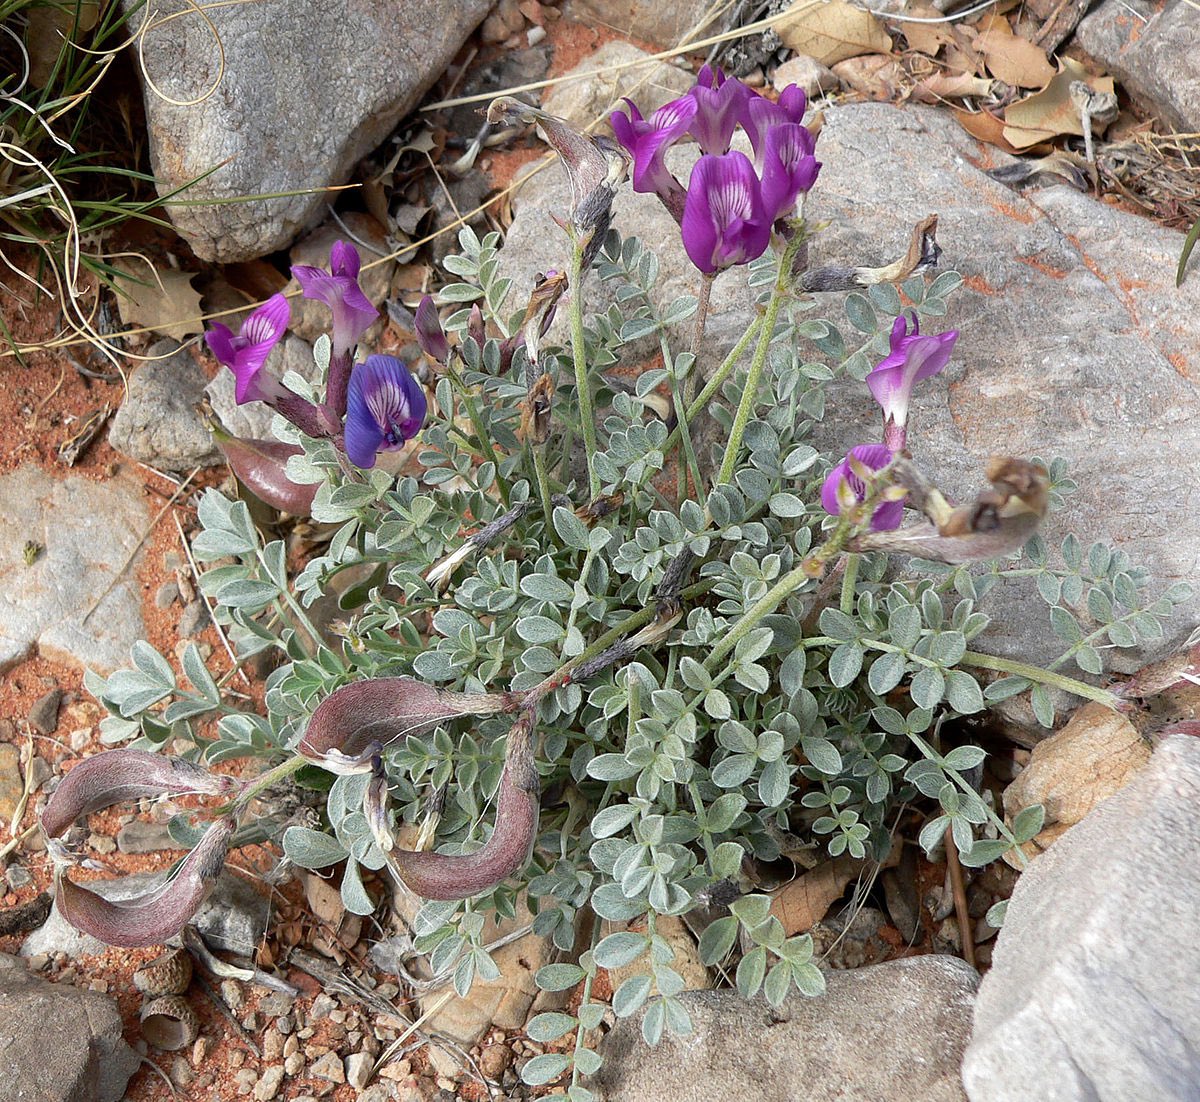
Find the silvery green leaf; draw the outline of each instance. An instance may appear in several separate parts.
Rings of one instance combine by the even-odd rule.
[[[578,518],[573,511],[563,506],[556,506],[553,511],[552,517],[555,530],[567,546],[577,550],[586,551],[589,546],[589,532],[583,521]]]
[[[1036,804],[1025,808],[1017,814],[1012,823],[1012,832],[1018,843],[1024,843],[1030,840],[1040,832],[1044,824],[1045,810],[1041,804]]]
[[[806,504],[795,494],[784,492],[772,494],[769,501],[769,510],[773,515],[787,519],[800,517],[806,514]]]
[[[952,670],[946,674],[948,702],[955,710],[963,714],[971,714],[983,710],[984,704],[982,693],[974,677],[964,671]]]
[[[611,969],[624,967],[631,963],[647,951],[647,940],[645,936],[629,931],[618,931],[602,939],[593,952],[596,963],[601,967]]]
[[[565,1072],[570,1065],[570,1060],[567,1055],[559,1053],[546,1053],[535,1057],[525,1064],[521,1072],[521,1077],[524,1083],[531,1086],[540,1086],[557,1079]]]
[[[150,644],[143,640],[137,640],[131,648],[131,657],[135,665],[149,680],[171,689],[175,688],[175,675],[169,663]]]
[[[945,680],[940,670],[933,668],[926,667],[919,670],[914,676],[910,684],[910,694],[914,702],[921,708],[933,709],[940,703],[945,691]]]
[[[574,1066],[580,1075],[587,1076],[594,1075],[600,1068],[602,1064],[602,1059],[599,1053],[585,1047],[581,1047],[575,1050]],[[593,1102],[596,1097],[594,1093],[576,1085],[569,1089],[570,1102]]]
[[[837,776],[843,770],[843,760],[841,754],[831,741],[827,739],[815,736],[801,735],[801,747],[806,758],[812,766],[828,776]]]
[[[297,865],[306,869],[321,869],[345,859],[349,853],[335,839],[322,832],[299,826],[291,826],[284,832],[283,845],[285,855]]]
[[[363,916],[367,916],[373,913],[374,906],[362,883],[357,861],[350,859],[347,863],[341,886],[341,896],[343,904],[351,913]]]
[[[862,646],[856,642],[846,642],[837,647],[828,660],[828,675],[831,683],[838,688],[843,688],[852,683],[861,671],[864,654]]]
[[[906,670],[906,659],[903,654],[895,652],[884,652],[873,661],[868,674],[868,683],[872,691],[879,695],[884,695],[892,690],[902,679]]]
[[[967,771],[982,763],[986,757],[986,752],[979,747],[971,745],[964,745],[953,749],[943,757],[943,767],[958,772]]]
[[[526,1033],[532,1040],[542,1043],[554,1041],[575,1029],[579,1025],[578,1021],[574,1016],[558,1012],[550,1012],[536,1015],[526,1024]]]
[[[1033,687],[1030,699],[1031,707],[1038,722],[1048,729],[1052,729],[1054,724],[1054,704],[1047,686],[1039,684]]]
[[[554,992],[569,990],[585,979],[586,974],[584,969],[575,964],[563,963],[546,965],[538,969],[535,975],[535,982],[540,990]]]
[[[183,671],[195,690],[203,695],[207,701],[214,705],[220,704],[220,692],[205,664],[196,645],[190,641],[185,647],[182,658]]]

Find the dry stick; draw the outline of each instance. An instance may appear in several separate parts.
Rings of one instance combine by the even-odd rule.
[[[181,496],[191,481],[200,470],[199,466],[192,470],[155,516],[139,538],[130,553],[109,584],[83,616],[81,623],[85,623],[118,583],[163,515],[170,509]]]
[[[948,870],[951,883],[963,957],[972,968],[976,967],[973,926],[970,918],[963,871],[951,826],[947,826],[945,833],[945,844]]]

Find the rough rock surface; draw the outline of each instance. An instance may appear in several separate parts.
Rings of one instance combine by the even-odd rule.
[[[1200,889],[1195,874],[1195,855],[1200,844],[1200,738],[1175,734],[1162,742],[1144,771],[1035,860],[1019,880],[976,1004],[973,1037],[965,1057],[963,1075],[970,1102],[1012,1102],[1034,1097],[1049,1102],[1180,1102],[1195,1099],[1200,1076],[1200,961],[1190,949],[1189,932],[1200,928]]]
[[[139,1065],[139,1057],[123,1040],[121,1015],[115,1003],[104,995],[63,984],[52,984],[28,972],[24,961],[0,953],[0,1098],[35,1102],[115,1102],[123,1096],[126,1084]]]
[[[604,119],[615,109],[622,107],[621,100],[626,97],[634,101],[644,116],[648,116],[664,104],[686,92],[695,82],[690,70],[661,61],[650,61],[651,55],[630,43],[615,39],[602,47],[560,78],[560,82],[551,89],[543,104],[543,109],[582,128]],[[607,122],[600,128],[607,133]],[[613,72],[613,66],[625,66]]]
[[[241,4],[211,9],[203,20],[182,0],[158,5],[159,16],[145,38],[145,68],[155,87],[144,88],[152,163],[160,192],[173,190],[215,169],[186,193],[189,200],[209,197],[221,199],[342,184],[360,159],[379,144],[434,81],[490,7],[490,0],[456,0],[452,19],[441,0],[335,0],[319,4],[288,0],[272,4]],[[316,193],[276,199],[170,208],[175,225],[201,259],[229,262],[257,257],[286,246],[324,211],[328,196]],[[210,20],[224,50],[218,50],[206,20]],[[137,30],[146,9],[133,16]]]
[[[684,41],[695,40],[714,33],[721,28],[709,16],[716,6],[709,0],[571,0],[566,14],[584,23],[595,22],[619,32],[661,47],[672,47]]]
[[[130,375],[127,393],[111,424],[109,442],[117,451],[149,466],[174,471],[189,470],[200,465],[209,465],[219,461],[219,453],[197,408],[208,383],[207,377],[187,349],[168,339],[155,343],[148,351],[148,356],[165,358],[147,360]]]
[[[828,994],[815,1000],[794,993],[778,1011],[761,999],[746,1001],[732,991],[688,991],[680,996],[692,1019],[695,1032],[685,1037],[665,1036],[657,1047],[647,1046],[640,1033],[640,1015],[618,1022],[601,1046],[604,1063],[594,1082],[606,1102],[709,1102],[713,1099],[753,1099],[757,1102],[794,1102],[800,1098],[836,1102],[909,1102],[963,1102],[959,1060],[967,1041],[970,1013],[978,978],[974,970],[957,958],[925,955],[847,972],[827,973]]]
[[[126,662],[133,642],[144,635],[137,576],[138,556],[118,579],[116,574],[132,553],[150,518],[142,490],[132,479],[118,478],[102,483],[74,475],[58,480],[30,463],[0,478],[0,567],[0,672],[37,650],[106,673]],[[24,547],[28,540],[44,547],[31,566],[25,562]]]
[[[830,223],[813,244],[812,263],[886,264],[903,255],[913,224],[937,211],[943,268],[960,270],[967,284],[952,297],[944,326],[962,330],[952,364],[942,376],[917,388],[910,419],[910,445],[917,459],[949,493],[963,498],[981,489],[983,466],[993,454],[1063,456],[1081,489],[1045,526],[1052,547],[1072,530],[1085,542],[1107,540],[1149,569],[1156,589],[1196,577],[1200,527],[1192,502],[1197,490],[1195,456],[1200,445],[1200,280],[1175,289],[1172,277],[1184,236],[1060,186],[1023,195],[995,182],[982,169],[989,155],[947,115],[936,110],[863,104],[829,109],[817,149],[824,166],[805,212],[814,223]],[[515,217],[501,256],[504,274],[514,277],[513,305],[528,292],[536,272],[563,265],[565,242],[546,212],[564,209],[570,197],[563,172],[556,166],[530,180],[514,200]],[[682,250],[678,229],[654,197],[625,188],[614,203],[614,222],[623,233],[639,235],[660,257],[660,276],[654,291],[661,305],[697,289],[697,276]],[[982,649],[1038,661],[1062,652],[1034,586],[1023,579],[1000,586],[987,604],[999,622],[979,640]],[[879,439],[879,414],[864,385],[847,381],[830,385],[827,417],[817,441],[832,450]],[[730,347],[750,317],[750,298],[740,269],[718,277],[702,368]],[[677,148],[667,158],[677,175],[686,174],[696,152]],[[843,296],[831,294],[819,307],[836,317]],[[1181,625],[1200,610],[1200,593],[1180,614]],[[588,305],[605,302],[594,280]]]
[[[1200,280],[1176,290],[1173,276],[1183,236],[1062,186],[1020,194],[997,183],[976,166],[987,154],[943,112],[868,104],[829,111],[817,150],[824,167],[806,213],[815,221],[831,221],[814,246],[814,262],[885,263],[901,253],[912,224],[937,211],[944,266],[963,273],[967,285],[952,297],[944,327],[961,329],[951,367],[939,378],[918,388],[910,417],[909,442],[915,456],[952,493],[963,497],[981,487],[983,466],[993,454],[1064,456],[1080,489],[1044,528],[1052,547],[1070,530],[1086,543],[1105,539],[1148,568],[1158,589],[1195,577],[1200,533],[1194,508],[1200,403]],[[988,603],[1002,621],[981,638],[982,649],[1038,661],[1061,653],[1035,588],[1020,580],[1002,587]],[[824,439],[845,445],[878,439],[878,411],[860,383],[840,383],[830,389]],[[1199,593],[1178,622],[1200,610]],[[1165,470],[1179,472],[1176,484],[1163,484]]]
[[[1103,65],[1143,107],[1183,133],[1200,131],[1200,30],[1195,9],[1185,0],[1167,0],[1166,4],[1143,0],[1102,0],[1080,24],[1075,35],[1080,47]]]
[[[265,932],[269,903],[246,882],[226,871],[218,879],[212,892],[193,919],[193,923],[211,947],[248,957],[253,954]],[[98,954],[106,947],[95,938],[76,929],[64,919],[55,904],[43,926],[31,933],[21,946],[20,955],[25,958],[41,954],[66,953],[69,957]],[[91,882],[87,886],[105,898],[118,901],[133,898],[150,890],[161,878],[159,874],[134,874],[117,880]]]

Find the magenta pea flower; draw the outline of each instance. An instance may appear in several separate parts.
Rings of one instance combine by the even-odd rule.
[[[681,227],[684,246],[691,260],[701,272],[709,274],[732,265],[745,264],[761,256],[769,243],[771,222],[765,216],[759,181],[748,158],[740,152],[732,151],[719,156],[705,154],[696,164],[691,175]]]
[[[635,192],[656,194],[678,222],[683,218],[684,189],[666,167],[664,159],[667,149],[688,131],[699,109],[699,102],[694,96],[686,95],[664,105],[645,119],[631,100],[625,99],[630,115],[614,112],[610,117],[614,135],[633,159],[632,183]]]
[[[696,83],[687,94],[695,100],[697,107],[689,129],[705,154],[720,155],[728,152],[735,127],[746,118],[749,100],[756,95],[740,81],[726,78],[721,70],[704,65],[698,74]]]
[[[205,334],[205,341],[218,360],[232,371],[235,377],[235,397],[238,405],[253,401],[273,401],[283,389],[282,385],[263,370],[270,352],[286,332],[290,319],[290,306],[283,294],[276,294],[245,318],[237,335],[222,323],[213,323]]]
[[[374,467],[378,451],[397,450],[417,435],[424,423],[427,412],[427,403],[423,390],[401,361],[391,356],[376,354],[354,368],[349,381],[344,437],[346,454],[355,465],[367,469]]]
[[[801,124],[788,122],[774,126],[766,134],[762,158],[762,182],[761,186],[763,205],[768,221],[773,223],[776,219],[793,215],[798,198],[809,191],[815,182],[821,166],[814,157],[815,141],[810,131]]]
[[[867,376],[866,383],[884,412],[884,443],[896,453],[906,448],[906,426],[909,403],[914,385],[920,380],[934,376],[943,370],[949,362],[958,334],[957,329],[933,336],[920,336],[918,319],[913,319],[911,333],[905,317],[901,315],[894,323],[890,339],[890,352]]]
[[[843,483],[859,502],[866,500],[866,485],[852,467],[851,458],[873,471],[882,470],[892,462],[893,455],[889,448],[881,444],[854,446],[842,462],[835,466],[823,483],[821,494],[822,507],[832,515],[840,515],[842,510],[841,499]],[[871,519],[870,526],[873,531],[886,531],[898,528],[903,520],[904,501],[884,501],[876,507]]]
[[[362,336],[380,315],[357,282],[362,262],[356,247],[339,240],[330,249],[330,271],[307,265],[296,265],[291,268],[292,275],[301,286],[304,297],[324,302],[332,312],[331,351],[325,403],[335,419],[340,419],[346,410],[346,389],[352,364],[353,351]]]

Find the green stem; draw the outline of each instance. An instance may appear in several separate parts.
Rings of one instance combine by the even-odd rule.
[[[763,321],[763,315],[758,315],[730,351],[720,366],[696,398],[687,406],[686,417],[689,423],[704,409],[723,384],[759,331]],[[680,440],[682,430],[677,426],[669,436],[664,446],[664,455],[669,454],[671,450]]]
[[[703,664],[706,670],[710,671],[766,616],[770,614],[791,595],[812,579],[802,563],[780,579],[767,593],[751,606],[716,645]]]
[[[716,480],[717,485],[728,483],[731,479],[739,456],[742,440],[755,405],[758,387],[761,380],[780,307],[787,293],[791,271],[796,254],[805,237],[802,231],[796,233],[781,255],[776,280],[771,293],[755,353],[750,366],[745,386],[735,416],[725,456]]]
[[[1118,703],[1117,697],[1109,691],[1043,668],[1012,660],[967,650],[961,660],[962,664],[1022,677],[1028,680],[1063,690],[1079,697],[1101,703],[1116,710]]]
[[[849,553],[846,557],[841,590],[839,606],[841,612],[848,616],[853,613],[855,602],[855,589],[859,565],[861,556],[857,553]]]
[[[297,755],[258,776],[232,800],[225,810],[231,813],[240,812],[254,798],[263,791],[295,774],[308,763],[307,758]]]
[[[590,497],[594,499],[601,495],[601,482],[595,467],[595,456],[598,449],[595,420],[587,370],[582,308],[582,244],[576,242],[573,249],[569,278],[572,295],[569,306],[570,335],[575,379],[582,434],[584,438]]]
[[[677,507],[687,495],[686,490],[689,472],[699,498],[699,505],[705,506],[701,477],[688,423],[687,404],[687,382],[692,381],[696,369],[694,365],[682,387],[674,372],[674,363],[665,334],[660,332],[660,344],[664,365],[671,381],[672,400],[678,417],[677,429],[680,433],[686,464],[685,471],[680,472]]]
[[[579,1086],[579,1071],[575,1065],[578,1054],[584,1047],[585,1030],[580,1024],[577,1028],[574,1050],[572,1056],[571,1088]],[[593,982],[598,972],[594,959],[589,960],[589,965],[585,977],[579,1005],[580,1009],[589,1004]],[[594,954],[595,949],[600,940],[600,935],[603,925],[598,915],[593,915],[593,923],[590,954]]]
[[[541,446],[531,443],[530,448],[540,500],[545,519],[547,533],[552,532],[552,508],[551,493],[544,455]]]
[[[500,461],[489,436],[485,430],[481,416],[472,394],[460,374],[454,370],[448,370],[448,375],[454,388],[460,396],[475,434],[479,446],[486,457],[495,466],[497,487],[504,505],[509,506],[509,488],[505,480],[500,474]]]

